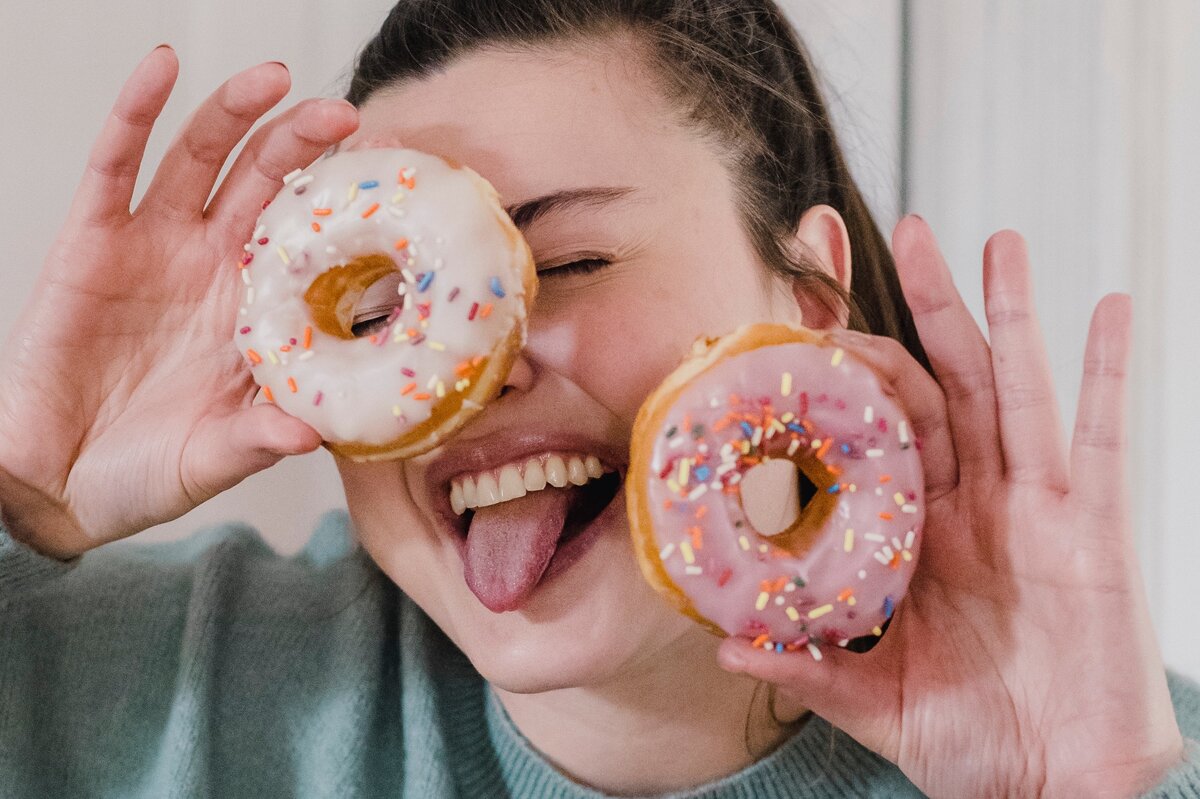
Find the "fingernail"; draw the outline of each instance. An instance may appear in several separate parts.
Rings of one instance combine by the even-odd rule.
[[[165,48],[169,49],[173,49],[169,43],[161,43],[154,48],[154,50]]]
[[[290,73],[290,69],[288,68],[286,64],[280,61],[269,61],[268,64],[275,64],[280,66]]]
[[[915,218],[925,224],[928,224],[924,217],[916,213],[910,212],[907,216],[911,218]]]

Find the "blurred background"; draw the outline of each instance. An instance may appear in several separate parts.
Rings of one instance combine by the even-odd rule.
[[[1194,594],[1200,555],[1194,496],[1200,438],[1200,359],[1187,335],[1200,303],[1200,146],[1200,1],[1182,0],[783,0],[817,62],[850,160],[886,233],[904,211],[920,212],[935,229],[971,309],[981,321],[980,252],[989,233],[1011,226],[1027,236],[1035,271],[1038,302],[1068,432],[1073,421],[1088,319],[1096,301],[1111,290],[1133,294],[1136,323],[1130,459],[1139,552],[1167,664],[1200,678],[1200,638]],[[147,163],[156,165],[171,137],[192,109],[231,73],[257,62],[281,59],[291,70],[294,88],[286,101],[343,93],[356,52],[383,20],[393,0],[259,0],[249,3],[232,0],[116,0],[83,4],[61,0],[5,0],[0,11],[0,99],[0,237],[8,253],[0,262],[0,335],[11,328],[65,212],[88,149],[124,77],[151,47],[169,41],[181,57],[181,78],[148,147]],[[184,537],[205,524],[234,519],[250,521],[282,553],[299,550],[321,512],[345,503],[329,454],[322,451],[283,462],[174,522],[137,535],[134,542]],[[139,185],[144,188],[153,171],[144,168]]]

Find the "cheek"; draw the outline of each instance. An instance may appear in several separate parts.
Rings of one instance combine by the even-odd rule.
[[[619,266],[620,274],[580,289],[573,299],[555,303],[546,313],[534,313],[527,350],[537,359],[566,376],[631,427],[640,404],[689,351],[697,337],[724,334],[744,323],[771,318],[772,307],[759,276],[762,268],[745,253],[714,249],[685,248],[667,251]]]

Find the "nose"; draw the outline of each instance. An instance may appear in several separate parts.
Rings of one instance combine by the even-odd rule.
[[[532,388],[535,376],[533,367],[524,352],[520,352],[517,357],[501,390],[499,396],[503,397],[514,389],[527,394]]]

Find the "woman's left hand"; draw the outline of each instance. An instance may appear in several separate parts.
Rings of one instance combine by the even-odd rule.
[[[900,767],[913,784],[934,797],[1126,796],[1151,788],[1182,757],[1183,741],[1178,729],[1135,555],[1124,470],[1124,389],[1130,342],[1130,303],[1127,295],[1108,295],[1096,306],[1089,332],[1075,429],[1068,452],[1059,422],[1051,375],[1034,309],[1024,241],[1011,231],[991,237],[982,258],[990,347],[964,305],[928,226],[915,216],[899,223],[892,240],[903,288],[938,383],[892,340],[860,334],[840,334],[838,341],[865,358],[893,385],[920,435],[926,476],[926,519],[919,565],[883,639],[866,655],[834,648],[819,663],[805,653],[768,653],[734,637],[721,644],[721,665],[778,684],[785,693]]]

